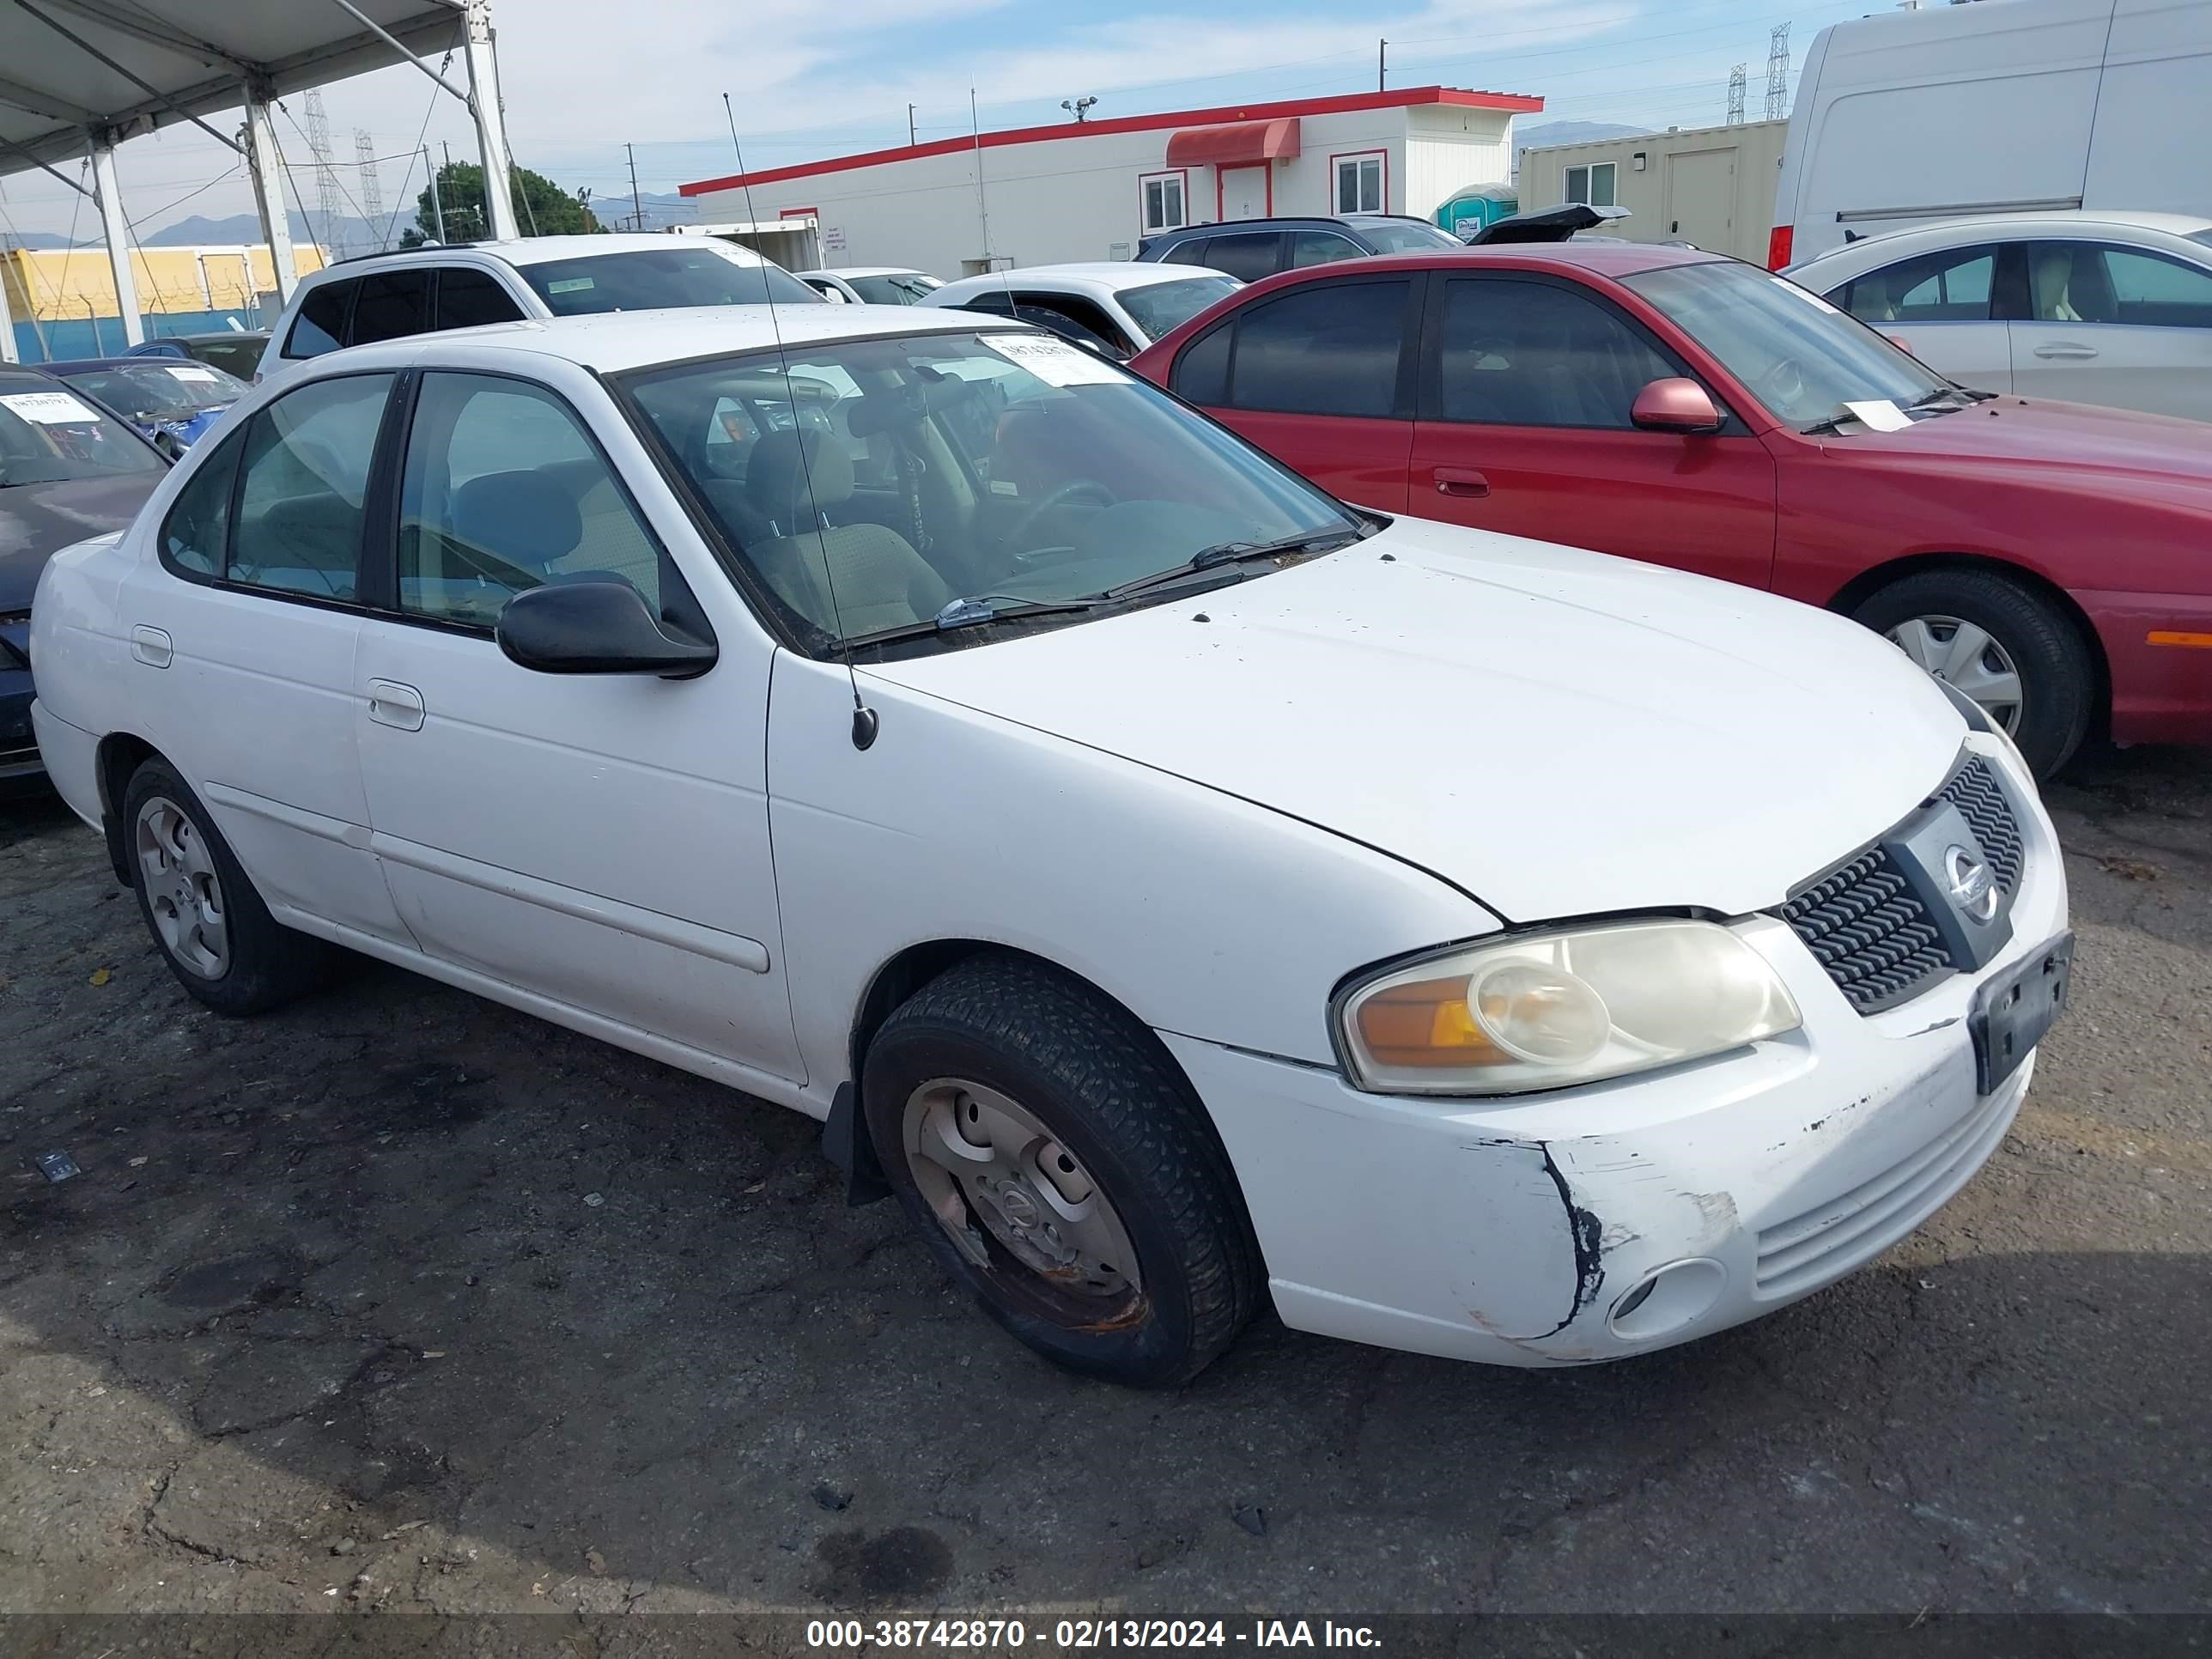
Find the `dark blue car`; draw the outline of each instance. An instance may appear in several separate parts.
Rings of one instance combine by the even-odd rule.
[[[87,392],[125,419],[173,459],[217,422],[230,405],[250,388],[241,380],[207,363],[180,358],[137,356],[68,361],[46,364],[46,370]]]

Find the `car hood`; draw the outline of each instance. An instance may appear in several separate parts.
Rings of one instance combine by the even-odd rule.
[[[142,473],[0,488],[0,612],[28,608],[42,568],[52,554],[70,544],[128,526],[140,507],[161,483],[165,474],[158,469]]]
[[[1982,477],[2008,462],[2022,464],[2038,482],[2070,475],[2077,485],[2097,489],[2124,484],[2130,492],[2212,507],[2212,426],[2203,422],[2126,410],[2045,399],[2000,397],[1889,433],[1869,433],[1831,441],[1839,452],[1971,466]]]
[[[1749,589],[1547,544],[1404,520],[1352,548],[1203,596],[963,650],[873,665],[867,674],[1197,781],[1311,823],[1425,867],[1514,922],[1643,908],[1692,907],[1735,915],[1767,907],[1895,823],[1942,783],[1966,733],[1943,695],[1893,647],[1838,617]]]

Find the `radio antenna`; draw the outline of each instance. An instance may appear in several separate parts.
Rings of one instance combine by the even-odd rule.
[[[762,274],[769,320],[791,405],[793,433],[821,557],[825,584],[842,647],[844,631],[823,518],[814,489],[797,391],[791,384],[788,354],[781,333],[772,286],[764,268]],[[879,726],[878,714],[864,703],[849,653],[843,653],[854,702],[851,736],[855,749],[865,750],[874,743]],[[722,96],[750,222],[757,230],[760,222],[753,201],[750,180],[744,161],[730,94],[726,91]]]
[[[990,274],[995,264],[990,238],[984,177],[983,150],[981,139],[975,88],[971,80],[970,94],[972,139],[985,275]],[[1009,314],[1013,311],[1014,304],[1010,276],[1005,267],[999,267],[1003,291],[1008,302]]]

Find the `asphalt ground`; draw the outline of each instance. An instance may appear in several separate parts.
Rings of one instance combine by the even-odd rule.
[[[1633,1363],[1542,1374],[1477,1368],[1308,1338],[1268,1322],[1180,1394],[1126,1393],[1062,1375],[1012,1344],[941,1279],[891,1206],[845,1209],[811,1121],[409,975],[365,963],[319,997],[258,1021],[226,1021],[188,1001],[163,968],[94,836],[51,800],[0,808],[0,1611],[435,1613],[930,1609],[1340,1612],[2212,1613],[2212,761],[2200,752],[2141,750],[2091,757],[2054,791],[2081,937],[2074,1012],[2047,1042],[2027,1107],[1989,1168],[1918,1235],[1844,1283],[1754,1325]],[[26,1160],[66,1149],[83,1173],[51,1184]]]

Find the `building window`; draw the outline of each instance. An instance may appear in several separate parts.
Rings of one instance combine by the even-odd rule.
[[[1381,152],[1338,157],[1334,162],[1335,191],[1334,210],[1339,213],[1380,213],[1387,210],[1384,159]]]
[[[1188,223],[1187,180],[1181,171],[1142,176],[1140,188],[1143,234],[1147,235],[1182,228]]]
[[[1602,207],[1615,205],[1616,162],[1605,162],[1584,166],[1571,167],[1565,169],[1563,202]]]

